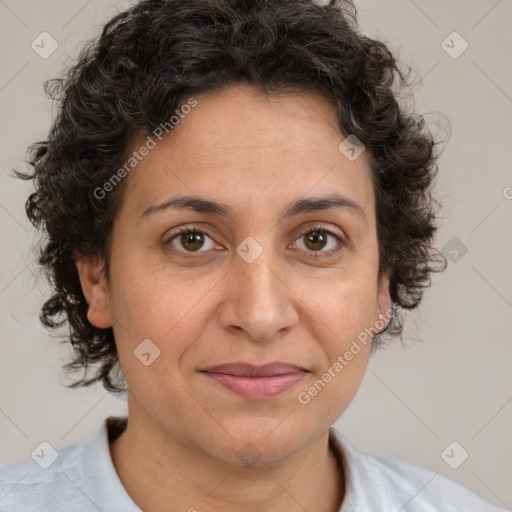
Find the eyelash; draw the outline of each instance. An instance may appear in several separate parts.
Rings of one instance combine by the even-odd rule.
[[[311,253],[311,258],[317,259],[318,258],[328,257],[339,251],[344,244],[344,240],[332,231],[322,226],[313,226],[303,231],[298,235],[297,240],[309,234],[317,232],[321,232],[328,236],[335,238],[338,244],[335,248],[328,251],[307,251]],[[184,233],[195,234],[202,234],[206,235],[210,238],[212,238],[207,232],[190,226],[184,226],[179,229],[163,242],[163,245],[170,248],[173,252],[187,258],[197,258],[199,254],[207,252],[208,251],[198,251],[194,252],[188,251],[184,251],[174,248],[171,243],[175,239]]]

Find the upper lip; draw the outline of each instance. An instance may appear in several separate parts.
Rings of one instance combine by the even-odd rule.
[[[229,374],[229,375],[249,377],[266,377],[270,376],[304,372],[304,369],[295,365],[283,362],[274,362],[259,366],[241,362],[239,363],[231,363],[218,365],[204,369],[203,372]]]

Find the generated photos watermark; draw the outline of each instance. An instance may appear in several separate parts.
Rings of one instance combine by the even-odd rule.
[[[128,159],[108,180],[104,182],[102,186],[94,189],[93,194],[97,199],[101,200],[105,198],[107,194],[113,190],[140,162],[144,157],[148,155],[150,151],[156,147],[157,143],[156,139],[161,141],[164,134],[168,134],[198,103],[196,99],[192,97],[184,104],[180,108],[175,110],[175,114],[171,116],[169,120],[162,123],[151,133],[153,134],[147,136],[145,141]]]
[[[333,380],[349,363],[362,349],[361,343],[364,347],[372,340],[374,336],[378,334],[386,328],[393,315],[393,311],[399,311],[402,307],[398,304],[396,304],[386,311],[385,315],[380,315],[372,327],[366,328],[358,334],[357,338],[353,340],[349,348],[343,354],[338,356],[336,360],[322,375],[319,379],[306,390],[298,393],[297,398],[302,405],[306,405],[325,388],[327,384]]]

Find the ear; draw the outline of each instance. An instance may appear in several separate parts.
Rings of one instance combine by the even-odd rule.
[[[388,272],[383,271],[381,275],[378,280],[377,301],[376,308],[377,306],[377,315],[381,318],[388,324],[391,317],[392,303],[389,290],[390,280]]]
[[[88,305],[87,317],[90,323],[96,327],[101,328],[107,328],[112,326],[112,320],[110,312],[109,297],[109,292],[104,272],[104,262],[101,258],[92,256],[86,256],[75,253],[75,263],[77,268],[82,289]]]

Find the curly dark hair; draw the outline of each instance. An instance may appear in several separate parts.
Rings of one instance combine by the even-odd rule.
[[[60,105],[46,140],[34,143],[28,148],[30,171],[14,171],[19,178],[34,180],[35,190],[25,203],[29,220],[44,233],[39,260],[52,285],[52,295],[43,305],[39,318],[46,327],[54,329],[68,322],[69,332],[65,339],[74,347],[73,359],[63,367],[71,372],[83,371],[82,377],[67,387],[87,386],[99,380],[108,391],[121,392],[126,390],[118,359],[113,330],[94,327],[87,319],[87,308],[74,259],[75,253],[104,258],[108,280],[109,246],[112,226],[122,198],[125,180],[104,198],[95,193],[122,165],[136,137],[149,134],[171,117],[185,96],[215,91],[243,81],[257,87],[263,94],[285,94],[294,91],[326,91],[336,102],[340,133],[355,135],[369,149],[376,202],[380,273],[385,270],[390,275],[390,297],[396,310],[384,332],[401,338],[403,322],[399,308],[413,309],[419,304],[424,289],[430,285],[430,273],[443,271],[447,260],[433,245],[437,203],[432,194],[433,180],[437,171],[435,143],[423,117],[409,112],[397,100],[408,84],[408,75],[383,42],[361,35],[356,20],[357,11],[350,0],[332,0],[324,7],[309,0],[144,0],[107,21],[98,38],[89,41],[63,77],[45,81],[45,92]],[[376,335],[373,342],[375,347],[382,334]]]

